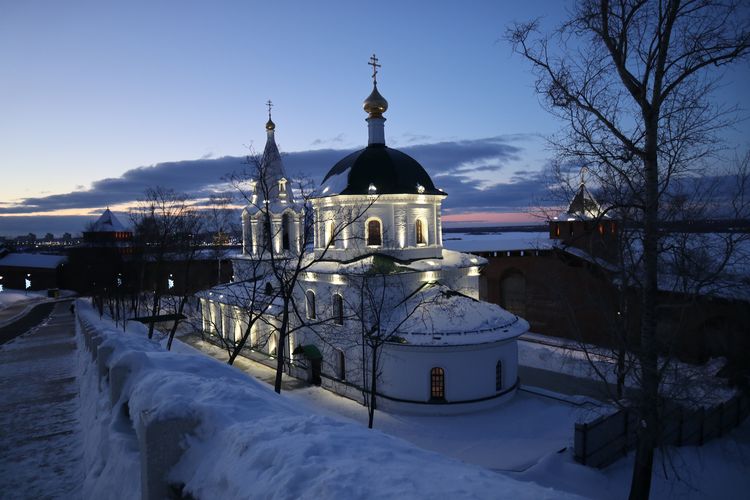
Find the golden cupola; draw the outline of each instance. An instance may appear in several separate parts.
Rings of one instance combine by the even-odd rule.
[[[369,114],[369,118],[382,118],[382,114],[388,109],[388,101],[378,92],[377,83],[375,83],[372,92],[365,100],[363,104],[364,111]]]

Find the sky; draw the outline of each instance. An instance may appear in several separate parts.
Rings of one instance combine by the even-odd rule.
[[[449,196],[444,205],[447,222],[489,223],[531,221],[527,211],[544,189],[539,173],[552,156],[544,140],[562,126],[541,107],[529,67],[501,37],[509,23],[543,17],[543,27],[557,25],[565,16],[567,2],[529,0],[522,2],[329,2],[230,2],[154,1],[104,2],[72,1],[0,2],[0,150],[2,157],[0,192],[0,235],[70,231],[76,233],[107,206],[123,211],[150,186],[160,185],[200,195],[239,165],[250,148],[261,151],[265,140],[266,100],[272,99],[277,141],[290,170],[321,180],[326,171],[348,152],[366,146],[367,132],[362,102],[372,89],[368,58],[375,52],[380,60],[379,89],[388,100],[386,142],[417,158]],[[728,94],[737,95],[750,109],[750,100],[740,88],[750,75],[745,66],[727,77]],[[731,140],[739,143],[750,134],[745,123]]]

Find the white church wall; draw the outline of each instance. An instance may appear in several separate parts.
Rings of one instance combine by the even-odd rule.
[[[454,413],[473,410],[498,404],[510,397],[510,393],[494,398],[498,394],[513,387],[518,377],[517,343],[514,339],[492,344],[481,344],[465,346],[443,347],[388,344],[383,352],[382,377],[379,391],[392,398],[427,403],[431,400],[431,368],[443,368],[445,380],[445,403],[423,404],[401,402],[380,398],[381,406],[395,411],[439,413]],[[496,391],[496,367],[499,360],[502,364],[502,391]]]
[[[376,252],[392,255],[402,260],[410,260],[424,258],[440,258],[442,250],[442,242],[438,215],[442,196],[405,195],[383,195],[378,197],[358,196],[340,196],[313,200],[316,218],[315,229],[315,248],[318,257],[327,243],[325,226],[327,222],[333,220],[338,228],[347,224],[348,212],[352,211],[351,219],[355,219],[328,250],[327,257],[344,261],[353,259],[364,254]],[[373,218],[381,221],[382,245],[378,247],[368,246],[366,240],[366,223]],[[423,220],[426,243],[418,245],[416,241],[416,228],[415,224],[417,219]]]

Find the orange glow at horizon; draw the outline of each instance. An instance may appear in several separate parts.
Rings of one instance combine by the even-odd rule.
[[[442,215],[442,222],[461,223],[536,223],[541,222],[540,218],[536,217],[532,214],[525,212],[467,212],[458,214]]]

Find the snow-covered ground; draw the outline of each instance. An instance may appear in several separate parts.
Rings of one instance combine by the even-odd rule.
[[[135,430],[164,418],[183,418],[197,420],[198,428],[185,442],[185,454],[169,475],[170,480],[198,498],[446,498],[574,498],[564,492],[542,487],[422,449],[378,430],[371,430],[341,417],[334,418],[312,411],[313,407],[274,393],[267,386],[228,366],[200,353],[164,352],[159,345],[144,338],[142,326],[132,323],[125,334],[110,324],[97,327],[104,330],[101,348],[115,349],[107,365],[126,369],[129,374],[121,391],[111,407],[106,383],[99,385],[97,368],[79,342],[84,428],[88,429],[85,456],[86,478],[83,495],[88,498],[137,497],[140,493],[137,477],[138,450]],[[92,323],[99,323],[97,314],[79,300],[78,313]]]
[[[31,302],[40,300],[46,296],[46,291],[31,291],[27,292],[19,290],[9,289],[4,289],[0,294],[0,310],[1,310],[12,305],[20,304],[26,302]]]
[[[132,323],[127,334],[111,331],[117,342],[128,342],[128,350],[147,351],[142,355],[128,354],[138,375],[128,394],[130,416],[150,412],[188,412],[202,416],[203,422],[171,477],[186,483],[186,489],[202,498],[283,497],[356,498],[375,497],[420,498],[564,498],[569,493],[591,498],[626,499],[633,455],[601,471],[577,464],[572,457],[573,423],[594,408],[589,405],[578,406],[520,391],[511,402],[494,410],[465,415],[437,417],[376,413],[375,431],[365,430],[366,412],[361,405],[318,388],[296,389],[277,396],[268,387],[245,376],[237,368],[244,367],[261,378],[267,378],[270,369],[244,360],[233,369],[194,351],[190,346],[177,342],[174,353],[163,353],[159,345],[143,340],[143,326]],[[728,436],[699,447],[671,448],[666,456],[659,453],[654,477],[653,498],[741,498],[750,487],[750,423],[746,422]],[[137,473],[138,450],[132,426],[122,419],[121,401],[112,410],[106,397],[84,399],[88,445],[87,492],[102,494],[113,491],[136,493],[131,484]],[[90,380],[82,394],[96,393],[92,365],[87,354],[80,358]],[[545,367],[559,358],[537,351],[535,357]],[[671,464],[662,469],[662,457]]]
[[[611,385],[616,383],[616,363],[609,350],[591,345],[586,345],[568,340],[552,338],[534,334],[526,334],[519,340],[519,365],[543,369],[580,378],[601,381],[602,374]],[[668,392],[673,399],[681,400],[685,404],[693,404],[698,401],[703,406],[708,406],[729,400],[736,391],[728,386],[726,380],[715,376],[726,363],[725,358],[715,358],[702,365],[693,365],[670,359],[661,389]],[[626,377],[625,386],[631,388],[637,387],[639,381],[632,372]],[[557,344],[552,346],[546,342]],[[663,358],[660,363],[666,363]]]

